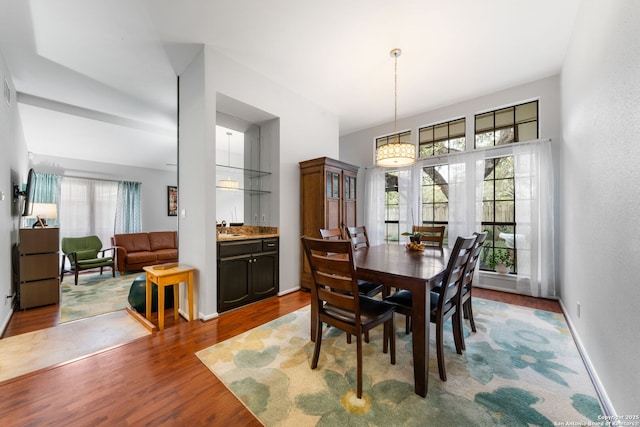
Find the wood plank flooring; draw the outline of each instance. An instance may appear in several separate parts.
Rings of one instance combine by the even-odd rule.
[[[176,324],[171,315],[165,316],[165,330],[114,349],[73,362],[39,371],[0,383],[0,422],[4,425],[71,425],[77,426],[118,425],[222,425],[255,426],[262,425],[195,356],[195,352],[298,309],[309,303],[309,293],[299,291],[284,296],[271,298],[221,315],[217,318],[206,322],[199,321],[187,322],[181,318]],[[49,306],[14,313],[4,337],[53,326],[58,323],[58,306]],[[473,296],[557,312],[561,312],[559,302],[476,288]]]

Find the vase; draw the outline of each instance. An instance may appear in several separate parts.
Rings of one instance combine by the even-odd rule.
[[[501,263],[496,265],[496,271],[500,274],[506,275],[508,272],[508,267],[503,263]]]

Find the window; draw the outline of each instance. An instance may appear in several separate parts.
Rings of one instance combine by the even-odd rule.
[[[422,225],[434,226],[443,225],[447,227],[448,224],[448,202],[449,198],[448,191],[448,172],[449,168],[448,165],[439,165],[435,166],[422,167],[422,194],[421,221]],[[447,244],[447,228],[445,230],[444,246]]]
[[[456,120],[425,127],[419,129],[419,158],[424,158],[432,156],[454,152],[465,151],[465,126],[466,120],[464,118]]]
[[[411,131],[407,131],[399,133],[376,138],[376,151],[380,147],[387,144],[395,142],[396,135],[398,138],[399,142],[404,143],[411,143]]]
[[[538,139],[538,100],[527,103],[479,114],[475,116],[475,148],[482,148],[506,144],[515,142],[528,141]]]
[[[488,261],[491,255],[499,248],[506,249],[514,259],[516,258],[514,236],[516,236],[515,195],[514,162],[513,156],[485,159],[482,211],[482,229],[488,231],[488,235],[484,245],[484,249],[479,260],[481,269],[492,270]],[[516,272],[514,266],[512,271]]]
[[[385,223],[384,238],[385,242],[398,242],[400,234],[399,225],[399,213],[400,209],[399,204],[398,177],[398,172],[389,172],[385,174],[385,214],[384,212]]]

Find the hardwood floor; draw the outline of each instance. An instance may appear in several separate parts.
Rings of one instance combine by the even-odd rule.
[[[299,291],[284,296],[271,298],[221,315],[214,320],[186,322],[182,318],[175,324],[171,315],[165,316],[165,330],[122,346],[69,363],[39,371],[0,383],[0,419],[3,425],[72,425],[76,426],[117,425],[222,425],[255,426],[262,425],[215,376],[195,357],[195,352],[298,309],[308,304],[310,300],[308,292]],[[48,306],[14,313],[4,337],[53,326],[58,322],[58,306]],[[561,312],[559,302],[475,288],[474,296],[557,312]]]

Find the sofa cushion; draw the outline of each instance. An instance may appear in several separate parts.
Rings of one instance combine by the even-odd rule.
[[[163,249],[153,252],[157,255],[157,259],[159,262],[166,261],[170,261],[177,260],[178,258],[178,253],[177,249]]]
[[[163,249],[174,249],[177,247],[176,242],[176,233],[172,231],[170,232],[149,232],[148,234],[150,246],[150,251],[155,251]]]
[[[138,252],[128,253],[126,261],[128,265],[144,263],[152,263],[156,261],[157,259],[156,253],[145,251]]]
[[[121,246],[125,248],[127,252],[131,252],[150,251],[151,249],[149,241],[148,233],[131,233],[127,234],[118,234],[114,235],[114,246]]]

